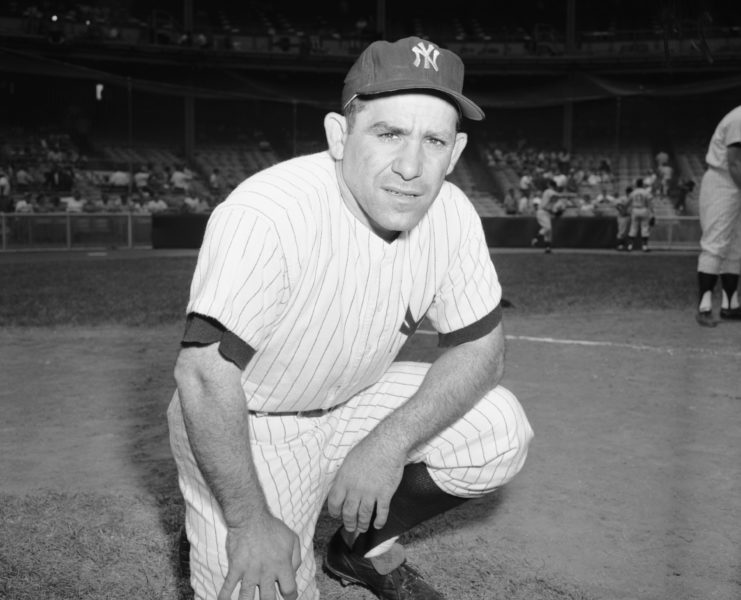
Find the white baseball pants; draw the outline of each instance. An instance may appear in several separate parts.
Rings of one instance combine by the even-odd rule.
[[[388,414],[403,403],[416,391],[429,367],[427,363],[397,362],[392,365],[381,380],[340,407],[319,417],[251,415],[249,435],[256,469],[271,511],[297,533],[301,541],[302,563],[296,575],[300,600],[318,600],[319,594],[314,578],[316,566],[313,543],[315,525],[336,473],[348,452]],[[411,453],[409,462],[425,462],[435,482],[447,493],[464,497],[479,497],[508,482],[522,468],[533,433],[522,407],[511,392],[500,386],[487,394],[468,414]],[[215,600],[229,568],[225,548],[226,529],[221,511],[197,467],[185,433],[177,391],[168,412],[172,450],[178,467],[179,483],[186,505],[186,531],[191,544],[191,584],[198,600]]]

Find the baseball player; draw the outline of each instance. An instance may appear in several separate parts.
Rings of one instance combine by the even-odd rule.
[[[485,495],[509,481],[522,468],[533,432],[515,395],[499,385],[503,367],[501,289],[476,210],[460,189],[446,181],[468,140],[459,127],[460,117],[481,120],[484,112],[462,93],[464,67],[456,54],[413,36],[393,43],[377,41],[364,50],[348,73],[342,93],[343,114],[329,113],[324,121],[329,150],[280,163],[244,181],[211,213],[191,285],[185,329],[175,369],[177,387],[168,412],[171,444],[185,501],[191,584],[198,599],[317,599],[313,534],[323,503],[342,523],[329,544],[323,567],[334,577],[369,588],[379,599],[432,600],[444,598],[408,564],[398,536],[417,524],[468,499]],[[425,317],[437,332],[445,352],[431,364],[394,361],[397,353]]]
[[[617,214],[616,218],[617,222],[617,243],[616,248],[619,252],[627,250],[628,244],[628,238],[629,228],[631,220],[629,199],[633,189],[630,185],[625,190],[625,194],[621,195],[614,199],[613,203]]]
[[[544,252],[548,254],[552,253],[552,218],[561,216],[565,209],[565,205],[562,201],[556,189],[556,183],[551,179],[547,179],[547,186],[542,195],[541,201],[538,205],[535,214],[537,222],[540,226],[537,236],[531,240],[531,246],[544,246]]]
[[[641,178],[636,179],[634,188],[628,197],[628,203],[630,215],[629,239],[627,250],[631,251],[635,248],[640,248],[645,252],[651,252],[648,245],[651,227],[655,219],[653,207],[653,198],[649,187],[645,187],[645,181]]]
[[[741,320],[741,309],[738,296],[739,274],[741,270],[741,105],[725,115],[717,126],[711,138],[706,156],[707,169],[702,178],[699,199],[699,213],[702,232],[700,243],[701,249],[698,260],[699,303],[696,319],[701,326],[715,327],[717,323],[713,316],[712,294],[720,275],[722,289],[720,318],[726,320]]]

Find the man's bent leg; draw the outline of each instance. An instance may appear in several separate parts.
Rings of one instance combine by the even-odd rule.
[[[486,395],[468,414],[414,451],[406,468],[400,485],[392,500],[387,523],[383,528],[361,534],[354,542],[351,553],[339,531],[332,540],[325,565],[331,571],[352,581],[368,584],[383,598],[392,597],[379,592],[376,586],[390,585],[389,581],[376,577],[368,561],[360,561],[363,556],[375,555],[374,549],[385,548],[401,534],[414,526],[463,502],[467,498],[482,496],[509,481],[522,467],[533,432],[517,399],[505,388],[497,387]],[[350,402],[342,418],[347,420],[341,442],[347,448],[351,447],[389,413],[408,399],[418,388],[429,366],[423,363],[395,363],[376,386],[372,386]],[[440,597],[430,588],[425,589],[413,569],[411,573],[391,574],[405,579],[421,591],[406,598]]]
[[[314,577],[316,569],[313,542],[315,524],[323,502],[326,487],[320,478],[323,471],[323,450],[321,446],[327,436],[318,420],[271,416],[259,417],[250,418],[250,434],[254,462],[271,512],[295,532],[300,537],[302,562],[296,575],[300,600],[316,600],[319,596]],[[190,559],[191,583],[197,600],[215,600],[229,568],[226,553],[226,529],[220,508],[205,482],[197,466],[184,431],[177,395],[171,404],[168,415],[172,451],[178,467],[179,483],[186,503],[186,533],[191,544]],[[237,598],[239,585],[232,598]]]

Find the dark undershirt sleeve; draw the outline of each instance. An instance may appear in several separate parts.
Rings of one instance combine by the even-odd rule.
[[[478,321],[456,331],[445,334],[438,334],[438,347],[451,347],[483,337],[496,328],[502,319],[502,312],[501,303],[487,315]]]
[[[187,316],[184,334],[180,344],[184,347],[193,346],[205,346],[219,342],[219,351],[222,356],[240,368],[243,371],[256,351],[235,334],[229,331],[217,320],[195,313],[191,313]]]

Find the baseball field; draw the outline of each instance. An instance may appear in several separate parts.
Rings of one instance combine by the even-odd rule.
[[[722,322],[714,329],[699,328],[694,321],[696,256],[689,253],[536,252],[492,251],[510,308],[504,310],[508,349],[504,384],[519,396],[536,434],[523,472],[495,496],[472,501],[421,526],[404,538],[410,561],[451,600],[740,600],[741,592],[741,323]],[[172,373],[195,254],[157,251],[0,254],[0,598],[15,600],[63,599],[88,600],[182,600],[190,597],[188,585],[177,576],[176,543],[184,511],[168,446],[165,411],[173,389]],[[424,325],[403,350],[403,357],[430,361],[436,356],[436,338]],[[324,600],[371,600],[371,594],[357,587],[344,588],[320,572],[318,578]],[[325,514],[320,520],[315,551],[320,555],[338,524]]]

